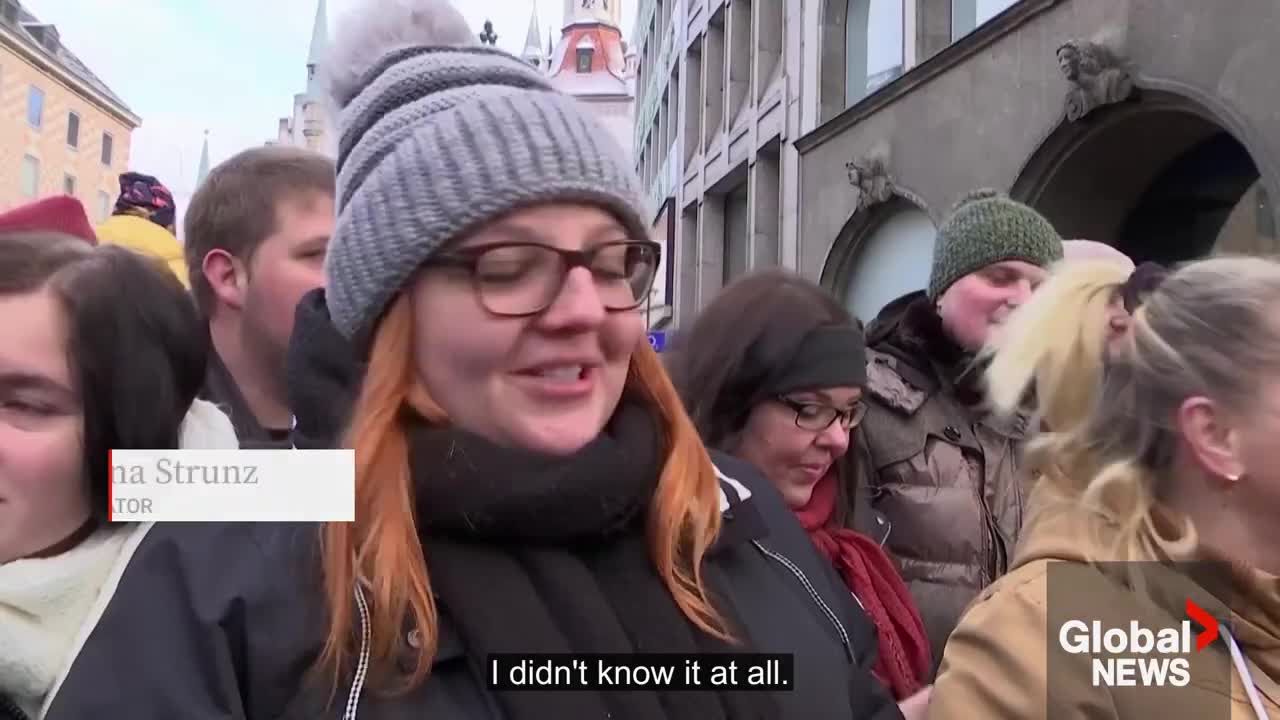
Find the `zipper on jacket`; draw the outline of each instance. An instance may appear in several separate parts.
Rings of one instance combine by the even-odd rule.
[[[752,544],[766,556],[787,568],[803,585],[812,599],[822,611],[835,628],[842,641],[846,655],[850,662],[857,662],[847,631],[836,615],[820,596],[802,570],[785,556],[764,546],[759,540],[752,540]],[[854,599],[862,606],[860,599],[854,594]]]
[[[985,534],[990,545],[988,555],[982,560],[987,578],[982,587],[990,585],[1003,574],[1002,565],[1007,565],[1007,550],[997,524],[995,516],[987,499],[986,494],[988,483],[985,475],[987,459],[985,450],[982,459],[982,466],[978,474],[975,492],[982,515]],[[970,462],[970,471],[975,470]]]
[[[0,694],[0,718],[7,720],[31,720],[31,718],[10,698],[4,694]]]
[[[343,718],[343,720],[356,720],[356,714],[359,700],[366,677],[369,663],[371,638],[370,618],[367,603],[362,590],[358,582],[354,587],[354,593],[360,619],[361,634],[360,649],[357,665]]]

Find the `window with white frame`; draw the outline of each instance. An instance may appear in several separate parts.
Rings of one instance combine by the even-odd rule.
[[[70,148],[78,148],[80,129],[80,116],[74,112],[69,112],[67,123],[67,136],[66,140],[67,144]]]
[[[39,159],[31,155],[24,155],[21,168],[20,189],[24,198],[33,198],[37,196],[39,189],[39,179],[40,163]]]
[[[27,114],[28,124],[32,127],[38,129],[42,126],[43,110],[45,97],[43,91],[34,85],[30,85],[28,93]]]
[[[104,132],[102,136],[101,151],[101,161],[103,165],[108,166],[112,165],[113,155],[113,138],[111,134]]]

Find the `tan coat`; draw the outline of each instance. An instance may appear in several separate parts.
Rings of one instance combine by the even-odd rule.
[[[1188,653],[1190,682],[1186,687],[1094,687],[1093,665],[1088,655],[1068,655],[1059,649],[1059,631],[1065,618],[1099,619],[1105,627],[1127,627],[1135,618],[1146,628],[1173,627],[1185,620],[1185,599],[1195,596],[1204,606],[1215,601],[1183,575],[1164,577],[1140,595],[1107,569],[1085,562],[1086,557],[1105,556],[1116,526],[1074,502],[1049,500],[1052,491],[1040,486],[1031,503],[1045,506],[1028,527],[1010,572],[981,594],[950,638],[930,702],[929,720],[1024,720],[1038,718],[1110,718],[1133,720],[1256,718],[1240,676],[1233,665],[1225,638],[1215,640],[1201,652]],[[1242,650],[1269,717],[1280,717],[1280,578],[1237,568],[1233,577],[1232,632]]]

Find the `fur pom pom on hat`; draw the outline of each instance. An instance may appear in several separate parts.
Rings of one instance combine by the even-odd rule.
[[[364,354],[380,314],[423,264],[450,241],[513,210],[540,204],[563,202],[596,205],[612,213],[634,237],[648,237],[641,187],[629,160],[607,129],[574,98],[556,91],[542,72],[510,54],[479,44],[457,10],[445,0],[393,0],[386,2],[367,1],[341,26],[328,57],[328,88],[339,113],[337,223],[326,261],[327,299],[333,323]]]
[[[928,294],[934,301],[959,279],[992,264],[1014,260],[1026,262],[1042,267],[1047,267],[1063,258],[1062,240],[1049,221],[1033,209],[996,190],[983,188],[966,193],[953,207],[949,216],[939,229],[934,249]]]
[[[961,207],[975,201],[998,198],[1004,194],[993,188],[979,188],[970,191],[961,196],[950,208],[950,213],[953,214]]]
[[[384,56],[398,50],[422,46],[454,46],[463,47],[477,45],[477,37],[470,29],[461,13],[448,2],[416,0],[382,0],[376,11],[366,9],[341,27],[330,46],[326,80],[330,98],[338,110],[346,107],[370,80],[367,76]]]

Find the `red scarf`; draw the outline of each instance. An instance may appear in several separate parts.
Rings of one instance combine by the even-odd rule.
[[[866,536],[849,529],[827,527],[835,507],[837,490],[835,474],[829,473],[817,483],[806,506],[794,512],[816,547],[834,566],[846,584],[859,600],[877,629],[880,653],[873,674],[891,690],[897,700],[906,699],[923,687],[932,670],[932,656],[923,623],[906,586],[893,562],[878,544]]]

